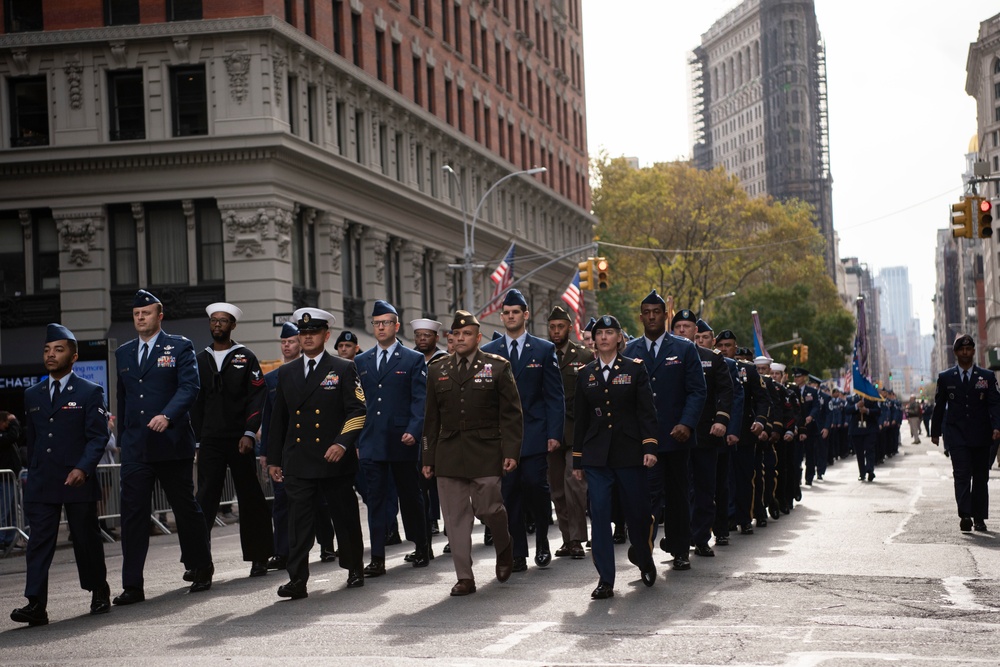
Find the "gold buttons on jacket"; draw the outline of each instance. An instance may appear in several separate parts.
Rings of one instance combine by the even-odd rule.
[[[320,424],[318,423],[316,423],[315,426],[316,429],[320,428]]]
[[[316,409],[315,412],[317,415],[320,414],[320,410],[318,409]]]
[[[300,438],[296,438],[296,442],[298,443],[301,442]]]
[[[298,410],[297,409],[295,415],[299,415],[302,413]]]
[[[295,426],[296,430],[297,429],[301,428],[300,424],[297,423]]]

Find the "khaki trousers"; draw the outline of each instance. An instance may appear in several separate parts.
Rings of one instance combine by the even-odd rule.
[[[458,579],[475,580],[472,567],[472,531],[475,517],[481,519],[492,532],[496,552],[501,553],[511,541],[507,523],[507,513],[502,501],[501,490],[501,478],[497,476],[475,478],[437,477],[440,503],[455,568]]]
[[[572,473],[572,447],[561,447],[557,450],[548,453],[548,476],[551,498],[555,507],[558,525],[564,544],[574,541],[585,543],[588,538],[586,513],[587,509],[587,480],[576,480]]]

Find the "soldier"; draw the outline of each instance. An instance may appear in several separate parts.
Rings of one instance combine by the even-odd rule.
[[[673,556],[673,569],[690,570],[689,550],[691,534],[689,453],[697,440],[694,432],[706,402],[707,389],[697,348],[691,341],[668,333],[666,329],[666,304],[654,289],[640,304],[640,316],[644,329],[644,337],[632,340],[623,351],[624,356],[643,360],[653,393],[658,422],[656,463],[649,471],[649,487],[652,513],[654,517],[662,517],[665,532],[659,546]]]
[[[121,452],[122,564],[123,593],[113,600],[115,605],[128,605],[145,600],[143,571],[149,543],[149,520],[154,482],[159,481],[174,514],[187,581],[192,580],[191,593],[210,590],[214,572],[205,517],[194,496],[193,463],[195,451],[195,438],[189,414],[200,390],[196,358],[191,340],[162,332],[163,307],[158,298],[144,290],[138,290],[132,304],[133,323],[139,336],[116,349],[119,434],[118,443]]]
[[[656,434],[659,429],[648,376],[641,360],[622,356],[618,351],[625,346],[621,328],[616,318],[606,314],[595,323],[593,334],[598,356],[578,373],[574,401],[574,414],[578,420],[574,431],[573,474],[579,480],[587,476],[593,532],[593,558],[600,580],[591,595],[594,600],[614,597],[615,561],[611,527],[611,497],[617,488],[626,517],[630,542],[628,557],[640,569],[642,582],[648,587],[653,586],[657,575],[651,551],[652,517],[648,510],[647,470],[656,464]]]
[[[818,426],[820,422],[821,407],[818,394],[815,388],[808,384],[809,373],[805,368],[795,367],[790,370],[799,393],[800,403],[800,409],[797,420],[798,430],[798,445],[796,449],[796,459],[799,470],[797,477],[801,480],[801,466],[804,457],[805,463],[805,482],[807,486],[811,486],[816,473],[817,463],[817,452]]]
[[[548,479],[548,453],[560,448],[565,424],[565,402],[563,385],[553,343],[529,334],[525,328],[530,315],[526,300],[518,290],[511,288],[504,297],[501,312],[505,335],[483,346],[483,352],[499,355],[509,360],[517,385],[522,408],[524,430],[518,467],[502,479],[503,495],[514,545],[514,572],[526,571],[528,548],[524,514],[529,508],[535,521],[536,565],[547,568],[552,558],[547,536],[552,511]]]
[[[438,345],[442,323],[438,321],[425,318],[419,318],[409,322],[413,330],[414,342],[414,349],[423,354],[426,366],[447,357],[449,353],[440,349]],[[436,483],[427,479],[421,474],[419,478],[427,519],[427,534],[431,536],[439,534],[440,503]],[[417,556],[416,552],[412,552],[405,557],[406,562],[412,562]],[[432,560],[434,556],[429,540],[428,545],[428,555]]]
[[[104,614],[110,610],[110,593],[97,509],[102,492],[96,473],[109,438],[106,405],[102,387],[78,376],[72,370],[77,357],[77,340],[71,331],[58,324],[48,324],[43,352],[43,362],[49,378],[25,390],[26,438],[30,461],[24,496],[26,518],[31,528],[31,538],[27,544],[25,594],[28,604],[11,612],[11,620],[35,626],[47,624],[48,571],[55,552],[60,521],[64,508],[73,540],[73,546],[81,587],[92,592],[90,614]]]
[[[596,322],[596,318],[591,317],[587,324],[584,328],[582,333],[584,345],[588,347],[593,353],[595,347],[592,335],[592,329]]]
[[[375,300],[372,312],[372,324],[377,345],[355,358],[367,405],[365,425],[360,435],[358,447],[362,471],[367,483],[369,533],[371,542],[371,563],[363,569],[365,577],[377,577],[385,574],[386,519],[387,509],[395,514],[396,505],[388,507],[390,478],[396,491],[407,539],[414,542],[416,556],[411,562],[414,567],[426,567],[429,563],[427,526],[417,467],[423,426],[427,380],[425,359],[423,355],[402,345],[396,336],[400,326],[396,309],[384,300]]]
[[[844,427],[843,429],[845,401],[839,388],[833,386],[829,407],[829,418],[828,422],[829,434],[829,445],[831,452],[831,456],[842,459],[846,457],[846,447],[845,445],[846,435]]]
[[[478,348],[482,337],[478,320],[470,312],[458,310],[451,327],[456,353],[430,367],[426,404],[423,445],[423,474],[428,479],[436,475],[444,519],[458,580],[451,590],[451,596],[466,596],[476,591],[471,552],[471,533],[475,516],[492,530],[497,555],[496,578],[502,582],[509,580],[513,566],[513,541],[509,533],[507,513],[502,501],[501,475],[512,473],[518,466],[522,432],[521,402],[510,365],[503,357],[485,353]]]
[[[307,597],[308,557],[315,531],[315,506],[319,495],[325,497],[339,542],[340,567],[348,570],[347,588],[363,587],[363,545],[358,502],[352,483],[358,468],[356,441],[365,421],[364,396],[354,363],[326,353],[325,346],[330,337],[329,326],[336,321],[330,313],[314,308],[302,308],[294,312],[303,356],[279,368],[278,387],[268,439],[268,472],[273,481],[284,482],[289,504],[289,532],[290,552],[287,568],[290,580],[278,589],[278,596],[298,599]]]
[[[334,348],[340,357],[347,360],[353,361],[357,355],[361,351],[357,336],[352,332],[344,329],[336,339]]]
[[[594,352],[586,346],[570,340],[572,322],[568,312],[560,306],[555,306],[548,318],[549,339],[555,345],[565,394],[566,416],[564,434],[560,447],[548,454],[549,484],[563,543],[554,553],[556,557],[569,557],[582,560],[586,555],[583,545],[587,540],[587,488],[585,479],[577,479],[573,473],[574,405],[577,377],[583,367],[594,359]]]
[[[856,454],[859,472],[859,482],[866,479],[870,482],[876,478],[874,473],[876,442],[882,407],[878,401],[855,394],[847,400],[844,409],[845,414],[849,421],[848,430],[853,448]]]
[[[830,409],[829,404],[832,397],[822,385],[822,380],[814,375],[809,375],[809,384],[816,390],[819,407],[819,416],[817,420],[817,433],[815,451],[816,479],[822,481],[828,465],[832,464],[829,452],[829,437]]]
[[[262,576],[267,573],[268,561],[273,554],[274,534],[265,498],[258,478],[254,454],[257,432],[260,427],[266,388],[258,360],[251,350],[232,340],[232,334],[243,314],[241,309],[231,304],[220,302],[211,304],[206,308],[213,343],[197,355],[201,389],[192,410],[192,423],[199,440],[197,500],[203,511],[209,533],[214,525],[228,468],[231,473],[240,509],[240,536],[243,558],[251,563],[250,577]]]

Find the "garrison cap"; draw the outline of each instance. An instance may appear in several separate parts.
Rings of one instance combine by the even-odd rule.
[[[527,302],[521,292],[517,288],[512,288],[506,293],[501,306],[520,306],[526,309],[528,307]]]
[[[285,322],[282,326],[280,336],[281,339],[285,339],[297,336],[299,332],[298,328],[294,323],[290,322]]]
[[[562,306],[556,305],[558,306],[554,306],[548,318],[548,321],[563,320],[563,321],[572,322],[569,313]]]
[[[596,322],[593,328],[593,332],[595,335],[598,330],[605,329],[612,329],[620,331],[623,330],[619,322],[614,316],[606,314],[596,320]]]
[[[335,347],[344,342],[351,342],[358,346],[358,339],[356,335],[352,332],[348,330],[343,330],[335,341]]]
[[[680,321],[688,321],[696,324],[698,319],[690,309],[682,309],[675,314],[671,322],[671,328],[673,328],[676,323]]]
[[[74,335],[69,329],[58,323],[51,323],[47,325],[45,343],[50,343],[61,340],[77,341]]]
[[[296,321],[299,332],[327,329],[337,321],[332,314],[317,308],[306,307],[296,310],[293,314],[292,318]]]
[[[373,306],[372,315],[373,317],[390,314],[398,317],[398,313],[394,307],[386,301],[382,300],[376,300]]]
[[[468,311],[462,310],[457,310],[454,317],[451,328],[452,331],[471,325],[480,326],[480,323],[474,315]]]
[[[442,323],[438,321],[425,318],[419,318],[409,322],[414,331],[421,330],[428,330],[436,333],[440,331],[442,326]]]
[[[972,337],[968,334],[964,334],[957,337],[954,342],[953,349],[956,350],[962,347],[970,346],[975,348],[975,343]]]
[[[593,328],[596,323],[596,318],[592,317],[591,317],[588,323],[584,328],[585,333],[586,332],[592,332]]]
[[[139,308],[154,304],[160,304],[161,302],[156,296],[145,290],[141,289],[136,292],[133,302],[132,308]]]
[[[713,332],[711,326],[703,319],[699,318],[696,323],[698,333]]]
[[[243,317],[243,311],[237,306],[224,302],[215,302],[206,307],[206,312],[209,317],[216,312],[224,312],[232,316],[234,320],[238,322]]]
[[[655,289],[654,289],[641,301],[641,305],[656,305],[665,306],[666,305],[664,299],[659,295]]]
[[[822,379],[814,375],[809,374],[811,375],[807,376],[809,377],[809,381],[812,383],[818,384],[822,385],[823,381]]]

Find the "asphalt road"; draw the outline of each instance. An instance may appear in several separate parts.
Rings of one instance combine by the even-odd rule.
[[[718,547],[716,558],[695,558],[690,572],[670,571],[665,553],[656,553],[662,575],[651,590],[644,587],[619,546],[616,597],[604,602],[589,599],[597,577],[590,560],[557,559],[545,572],[533,567],[502,585],[493,579],[494,551],[476,539],[478,593],[461,599],[447,595],[455,579],[450,557],[442,557],[443,535],[434,542],[438,556],[427,569],[414,569],[402,561],[409,544],[388,548],[388,574],[352,591],[344,588],[347,573],[335,563],[321,564],[315,549],[307,600],[283,601],[274,594],[285,573],[250,579],[239,554],[238,525],[217,528],[212,536],[217,575],[211,592],[190,595],[182,579],[175,536],[153,537],[146,569],[146,601],[97,618],[86,615],[90,594],[79,589],[71,548],[60,548],[52,568],[48,626],[27,629],[6,619],[8,611],[23,604],[23,557],[0,560],[0,664],[199,665],[237,664],[354,665],[539,665],[592,664],[849,666],[854,665],[1000,665],[1000,531],[1000,515],[987,533],[960,534],[954,504],[949,460],[925,439],[925,445],[903,445],[901,454],[877,469],[875,483],[858,482],[854,461],[836,463],[793,512],[750,536],[734,535],[729,547]],[[119,592],[121,556],[117,544],[106,547],[113,594]],[[1000,498],[997,470],[993,471],[994,497]]]

